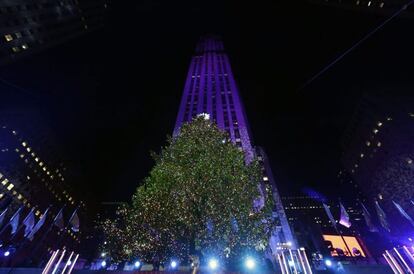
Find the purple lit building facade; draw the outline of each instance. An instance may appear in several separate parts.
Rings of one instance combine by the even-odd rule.
[[[218,127],[228,132],[231,140],[245,152],[246,162],[250,162],[254,157],[257,157],[262,166],[263,176],[261,184],[271,186],[275,205],[274,211],[275,221],[277,226],[270,240],[271,248],[274,253],[286,246],[295,247],[296,243],[293,237],[276,185],[267,157],[263,149],[253,147],[249,127],[246,116],[231,68],[228,56],[224,51],[223,42],[217,37],[211,36],[201,38],[196,48],[196,53],[192,58],[186,81],[177,119],[175,126],[173,135],[177,137],[182,124],[192,120],[192,118],[202,113],[209,114],[209,118],[216,123]]]

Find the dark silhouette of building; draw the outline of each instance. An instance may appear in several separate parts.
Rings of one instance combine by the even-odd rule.
[[[38,264],[48,256],[48,250],[65,247],[78,250],[83,231],[75,232],[68,222],[75,210],[82,223],[86,226],[85,217],[85,203],[75,196],[70,186],[71,174],[63,159],[61,151],[52,130],[46,124],[37,110],[28,107],[20,109],[16,108],[0,111],[0,211],[8,209],[6,217],[0,228],[0,238],[3,244],[0,249],[4,253],[9,249],[14,251],[10,256],[15,264],[33,263]],[[49,207],[46,220],[31,242],[24,235],[23,219],[33,210],[35,224]],[[21,207],[18,230],[14,236],[10,234],[11,227],[7,224],[10,218]],[[53,226],[54,218],[63,207],[62,227]]]
[[[108,7],[108,1],[104,0],[44,0],[40,1],[26,0],[20,0],[18,1],[2,1],[0,4],[0,64],[6,63],[18,57],[24,56],[36,51],[62,43],[68,40],[101,27],[103,24],[105,11]]]

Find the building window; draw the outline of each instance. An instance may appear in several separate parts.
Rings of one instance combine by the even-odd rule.
[[[22,47],[22,49],[26,50],[30,47],[26,44],[24,44],[20,47]]]
[[[7,35],[4,35],[5,40],[8,42],[13,40],[13,36],[9,34],[5,34]]]
[[[16,53],[20,51],[20,48],[18,47],[12,47],[12,51]]]
[[[9,191],[14,188],[14,183],[13,185],[12,183],[8,185],[7,188]]]

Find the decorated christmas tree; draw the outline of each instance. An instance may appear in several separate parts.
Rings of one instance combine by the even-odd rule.
[[[167,144],[155,158],[155,165],[146,179],[133,196],[131,204],[119,208],[117,218],[113,220],[105,220],[102,224],[106,242],[105,251],[115,260],[126,260],[138,258],[149,262],[155,260],[166,261],[173,258],[185,261],[193,254],[204,255],[213,254],[218,257],[230,258],[248,250],[263,251],[267,246],[270,233],[272,229],[271,212],[272,206],[271,191],[269,187],[260,185],[261,170],[256,159],[246,165],[244,154],[236,145],[231,142],[227,135],[205,116],[201,116],[182,126],[179,136],[169,139]]]

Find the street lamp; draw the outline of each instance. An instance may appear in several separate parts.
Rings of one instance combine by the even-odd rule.
[[[217,269],[219,265],[218,261],[214,258],[213,258],[209,260],[208,265],[211,270],[215,270]]]
[[[256,264],[255,260],[253,258],[249,257],[248,257],[245,262],[245,265],[247,269],[251,270],[255,268]]]

